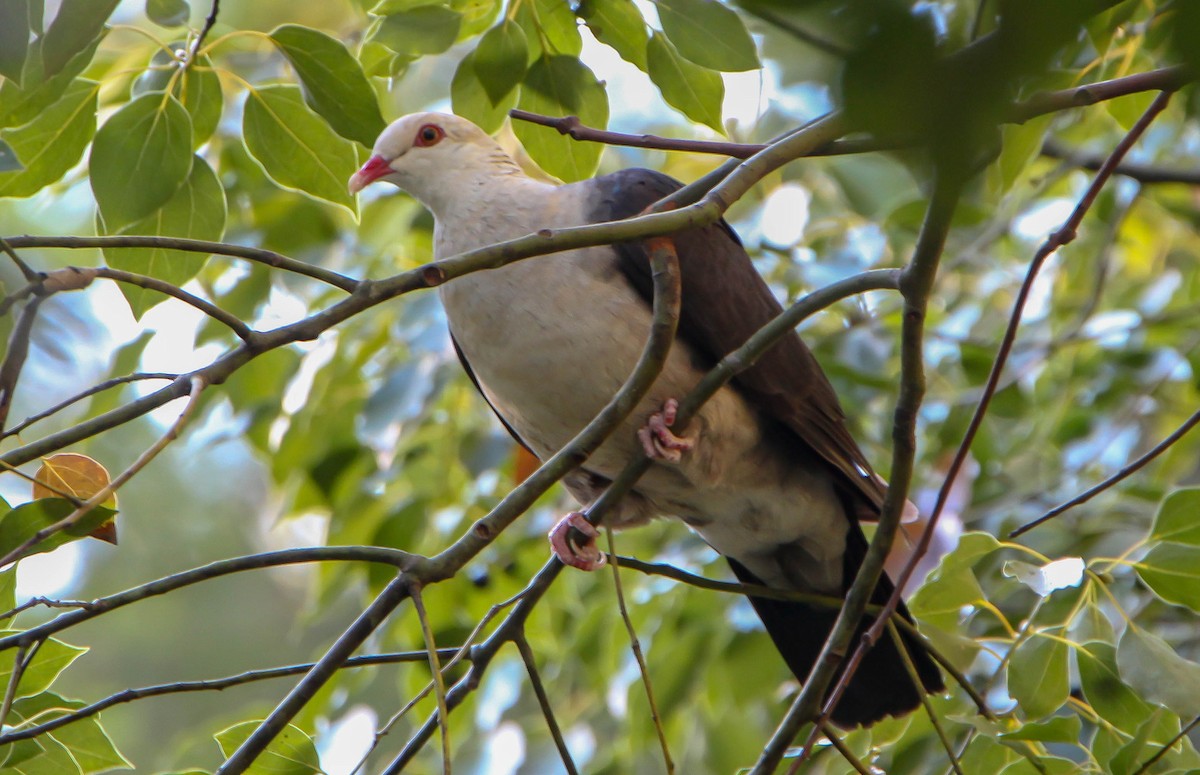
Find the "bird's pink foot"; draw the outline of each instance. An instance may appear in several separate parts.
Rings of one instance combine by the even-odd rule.
[[[607,557],[596,545],[596,539],[600,532],[579,512],[571,512],[556,524],[548,534],[553,553],[564,564],[587,571],[597,570],[606,564]],[[575,528],[587,538],[586,542],[579,546],[570,539],[571,528]]]
[[[692,449],[695,444],[694,439],[678,436],[669,429],[675,422],[679,403],[673,398],[669,398],[664,403],[661,411],[652,414],[646,424],[637,433],[646,455],[651,459],[674,463],[678,463],[682,458],[683,453]]]

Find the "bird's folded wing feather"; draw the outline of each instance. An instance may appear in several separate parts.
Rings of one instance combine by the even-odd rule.
[[[782,312],[782,308],[752,263],[734,231],[723,220],[711,226],[690,229],[674,235],[682,279],[682,303],[678,334],[714,363],[744,343],[756,331]],[[750,367],[736,376],[733,383],[755,406],[787,428],[831,466],[849,492],[864,499],[872,511],[880,508],[885,490],[846,427],[844,415],[831,384],[805,343],[793,332],[785,336]],[[682,185],[667,175],[644,169],[627,169],[583,184],[596,186],[592,221],[618,220],[637,215],[648,206],[678,190]],[[646,300],[652,297],[652,282],[648,256],[642,242],[616,244],[623,273]]]

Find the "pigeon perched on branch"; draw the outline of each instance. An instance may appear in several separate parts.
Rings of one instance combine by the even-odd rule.
[[[606,521],[616,529],[664,516],[679,518],[726,558],[740,581],[844,598],[868,548],[858,519],[876,517],[886,491],[848,431],[833,388],[798,334],[789,334],[706,403],[678,436],[672,428],[677,398],[687,394],[710,367],[782,311],[781,307],[755,269],[733,230],[723,222],[673,235],[682,277],[682,305],[677,336],[662,372],[640,406],[563,484],[581,504],[590,504],[635,455],[649,455],[655,462]],[[560,449],[602,409],[631,372],[642,350],[651,322],[651,276],[645,244],[630,242],[555,253],[460,277],[439,288],[456,348],[472,379],[506,427],[519,442],[543,459]],[[390,181],[420,200],[435,216],[435,258],[439,259],[546,229],[614,221],[636,215],[680,187],[679,182],[651,170],[631,169],[569,185],[557,185],[530,178],[492,138],[470,122],[451,115],[424,113],[399,118],[380,135],[370,159],[349,181],[354,193],[376,180]],[[940,672],[916,636],[901,633],[922,684],[916,688],[895,642],[885,637],[867,653],[831,718],[846,728],[915,709],[922,693],[943,690]],[[804,681],[836,619],[835,607],[751,597],[751,602],[791,670]],[[552,549],[565,563],[588,569],[603,564],[592,525],[575,512],[551,532]],[[885,574],[871,598],[883,604],[894,588]],[[567,541],[571,526],[593,537],[582,547]],[[898,615],[912,620],[902,605]]]

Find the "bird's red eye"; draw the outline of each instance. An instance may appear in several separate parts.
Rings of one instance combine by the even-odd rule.
[[[442,139],[445,135],[444,130],[440,127],[434,124],[426,124],[418,130],[416,138],[415,145],[419,147],[426,147],[434,145]]]

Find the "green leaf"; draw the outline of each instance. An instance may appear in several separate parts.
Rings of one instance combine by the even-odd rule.
[[[751,70],[760,66],[755,44],[737,13],[715,0],[655,0],[663,31],[683,56],[695,63],[713,70],[728,72]]]
[[[59,73],[48,79],[26,77],[24,89],[14,81],[4,80],[0,85],[0,127],[20,126],[38,118],[43,111],[61,98],[79,73],[83,71],[90,62],[100,39],[98,38],[76,54]],[[37,58],[31,56],[30,64]]]
[[[131,764],[121,755],[100,725],[98,716],[85,718],[54,730],[50,735],[55,741],[68,749],[84,775],[103,772],[116,768],[132,768]],[[75,700],[70,700],[48,692],[20,700],[14,704],[14,711],[23,719],[37,718],[41,721],[49,720],[61,714],[53,712],[59,710],[66,712],[84,707],[85,703]]]
[[[22,672],[15,697],[32,697],[46,692],[62,672],[89,649],[70,645],[52,638],[46,640],[34,656],[32,663]],[[0,659],[0,682],[7,687],[12,674],[14,652]],[[10,635],[17,631],[4,631],[4,635]]]
[[[297,25],[285,25],[275,29],[270,36],[295,69],[303,85],[305,101],[341,136],[371,147],[386,125],[379,109],[377,97],[359,63],[339,41],[314,29]]]
[[[524,80],[518,105],[524,110],[553,116],[576,115],[587,125],[602,128],[607,125],[608,115],[607,94],[592,72],[574,56],[542,57],[531,67]],[[576,142],[552,129],[525,122],[516,122],[514,132],[532,159],[548,173],[568,182],[580,180],[591,176],[597,168],[602,148],[601,144]]]
[[[474,63],[474,58],[477,52],[470,52],[459,64],[451,83],[452,108],[455,114],[471,120],[486,132],[493,133],[501,127],[510,109],[516,104],[517,94],[515,89],[504,95],[498,103],[494,103],[485,91]]]
[[[1022,124],[1005,125],[1001,128],[1002,148],[996,163],[989,169],[989,180],[997,193],[1007,193],[1021,176],[1039,156],[1053,115],[1035,118]]]
[[[223,236],[226,219],[226,201],[224,191],[215,173],[203,158],[196,156],[189,177],[172,198],[153,214],[121,229],[119,233],[210,240],[218,240]],[[154,277],[181,287],[198,274],[207,259],[207,255],[188,251],[164,249],[104,248],[106,261],[114,268]],[[122,283],[121,288],[137,318],[164,298],[161,293]]]
[[[77,163],[96,131],[97,83],[80,79],[75,82],[59,100],[40,114],[37,119],[21,127],[0,131],[0,139],[10,146],[24,166],[21,170],[0,172],[0,197],[22,197],[29,196],[59,179]]]
[[[909,601],[909,609],[915,616],[945,628],[953,630],[960,619],[962,608],[984,601],[986,597],[973,571],[968,568],[959,568],[947,573],[942,573],[937,579],[932,578],[922,585]]]
[[[647,71],[647,46],[649,39],[645,21],[632,0],[582,0],[576,13],[584,20],[594,36],[601,42],[615,50],[624,60],[633,64],[643,71]]]
[[[522,5],[522,10],[528,9],[533,16],[533,23],[549,45],[549,53],[554,54],[578,56],[582,50],[582,40],[578,28],[577,20],[570,3],[559,0],[533,0]]]
[[[1023,561],[1011,560],[1005,562],[1002,568],[1003,575],[1016,579],[1042,597],[1046,597],[1056,590],[1071,587],[1077,587],[1083,580],[1085,567],[1082,558],[1072,557],[1050,562],[1043,566],[1037,566]]]
[[[1200,488],[1179,489],[1168,495],[1162,502],[1150,532],[1149,540],[1166,541],[1196,546],[1200,546],[1200,519],[1196,519],[1200,512]]]
[[[190,8],[187,0],[146,0],[146,15],[154,23],[167,28],[180,26],[188,22],[190,15]]]
[[[279,85],[250,90],[244,110],[243,129],[246,146],[250,153],[272,179],[282,186],[300,191],[356,212],[354,199],[348,192],[346,182],[358,167],[354,144],[335,133],[328,124],[306,106],[297,87]]]
[[[1200,547],[1171,543],[1163,543],[1156,546],[1135,565],[1138,576],[1161,598],[1171,603],[1188,607],[1195,611],[1200,611]]]
[[[72,756],[68,748],[47,734],[40,739],[43,750],[41,754],[30,758],[17,765],[6,765],[3,775],[84,775],[83,770]]]
[[[96,134],[89,160],[90,182],[101,213],[108,229],[115,231],[154,212],[171,198],[190,173],[192,162],[192,122],[183,106],[173,96],[150,93],[134,99],[109,118]]]
[[[1117,750],[1105,764],[1105,771],[1114,775],[1130,775],[1138,769],[1141,762],[1178,733],[1180,728],[1178,718],[1158,707],[1154,710],[1144,722],[1139,726],[1131,739]],[[1153,751],[1146,752],[1147,747],[1154,740]]]
[[[1068,664],[1070,648],[1064,640],[1039,633],[1035,634],[1019,644],[1012,655],[1007,672],[1009,693],[1028,719],[1040,719],[1056,711],[1066,703],[1070,692]]]
[[[1142,698],[1165,706],[1180,716],[1185,718],[1200,715],[1200,665],[1180,657],[1162,638],[1139,627],[1129,625],[1118,643],[1116,658],[1120,675]]]
[[[72,513],[76,509],[68,500],[57,498],[48,498],[29,502],[17,507],[0,517],[0,555],[6,555],[30,539],[40,530],[59,521]],[[81,520],[65,530],[53,534],[29,549],[26,555],[47,552],[57,547],[83,537],[112,518],[116,511],[98,506],[93,509]]]
[[[371,39],[381,43],[396,53],[407,56],[418,56],[442,53],[452,45],[457,38],[462,20],[462,15],[444,6],[426,5],[390,15],[384,18]]]
[[[1122,679],[1117,667],[1116,649],[1110,644],[1092,640],[1075,649],[1077,665],[1080,677],[1080,686],[1086,700],[1101,717],[1118,728],[1128,731],[1136,729],[1151,711],[1151,706],[1142,700]]]
[[[30,46],[31,31],[30,22],[30,10],[28,0],[6,0],[0,3],[0,76],[21,84],[26,60]]]
[[[678,53],[666,37],[656,32],[650,39],[647,52],[647,64],[649,77],[659,89],[665,101],[692,120],[709,126],[722,133],[721,114],[725,83],[719,73],[685,60]]]
[[[529,49],[525,34],[517,22],[506,20],[489,30],[481,39],[471,58],[475,73],[492,105],[499,105],[515,88],[526,73]]]
[[[1082,726],[1080,717],[1076,715],[1054,717],[1044,721],[1024,723],[1016,731],[1000,734],[1000,739],[1004,741],[1029,741],[1052,742],[1072,744],[1079,742]]]
[[[246,771],[247,775],[310,775],[320,771],[318,754],[312,739],[300,728],[289,724],[270,744]],[[237,724],[214,735],[224,756],[229,757],[253,732],[259,725],[261,721],[250,721]]]
[[[0,571],[0,612],[5,612],[13,609],[16,605],[15,597],[16,583],[16,566],[14,565],[3,571]]]
[[[103,33],[104,24],[118,4],[120,0],[63,0],[53,21],[43,37],[40,49],[42,64],[42,78],[58,74],[81,51],[98,41]]]
[[[150,61],[150,68],[143,72],[134,82],[131,90],[134,97],[151,92],[161,93],[171,84],[175,84],[172,93],[182,104],[191,118],[193,127],[193,149],[197,148],[208,140],[217,128],[223,109],[223,98],[219,78],[213,69],[211,61],[205,56],[198,59],[195,66],[187,68],[180,77],[172,78],[174,68],[166,69],[170,65],[177,65],[179,53],[183,50],[184,43],[176,43],[171,45],[177,54],[157,48]]]
[[[20,772],[17,766],[43,754],[46,749],[35,739],[28,739],[9,744],[0,749],[0,767],[4,768],[3,772]]]

